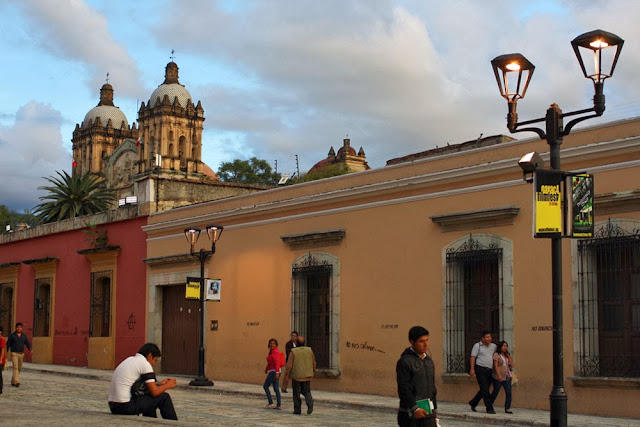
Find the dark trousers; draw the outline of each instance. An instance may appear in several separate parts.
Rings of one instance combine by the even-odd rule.
[[[493,382],[492,373],[492,369],[483,367],[476,365],[475,367],[475,371],[477,382],[479,386],[479,390],[474,397],[469,403],[472,407],[476,407],[481,399],[483,400],[485,406],[487,411],[493,410],[491,395],[490,390],[489,392],[490,387]]]
[[[436,427],[436,420],[435,416],[430,416],[426,418],[418,419],[413,418],[409,416],[408,412],[402,409],[398,411],[398,415],[397,419],[399,427]]]
[[[313,399],[311,393],[310,385],[311,381],[306,381],[300,382],[292,380],[293,395],[294,411],[296,413],[301,413],[301,403],[302,405],[300,394],[302,394],[305,398],[305,402],[308,409],[313,409]]]
[[[509,378],[508,380],[501,382],[494,379],[493,382],[494,389],[491,398],[494,404],[499,392],[501,387],[504,387],[506,396],[505,401],[505,410],[509,410],[511,408],[512,392],[512,380]]]
[[[0,364],[0,393],[4,392],[3,391],[3,380],[2,373],[4,369],[4,364]]]
[[[112,414],[119,415],[136,415],[141,414],[146,417],[150,417],[157,418],[156,410],[159,409],[163,419],[178,420],[170,395],[167,393],[163,393],[158,396],[154,397],[148,394],[138,397],[126,403],[114,403],[110,402],[109,405]]]

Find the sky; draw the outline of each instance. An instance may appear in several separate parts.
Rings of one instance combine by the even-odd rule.
[[[109,72],[109,82],[114,88],[114,103],[125,113],[130,125],[136,121],[138,107],[164,79],[164,70],[172,54],[179,67],[179,80],[205,109],[202,160],[216,171],[222,162],[258,157],[266,160],[281,173],[295,173],[297,154],[301,174],[326,157],[331,145],[337,150],[347,136],[356,150],[362,147],[371,168],[381,168],[391,158],[497,134],[506,134],[506,101],[500,97],[489,61],[504,53],[521,52],[537,67],[526,97],[517,104],[520,121],[544,116],[545,110],[555,101],[565,112],[592,107],[593,85],[582,74],[569,42],[584,32],[602,28],[626,40],[614,76],[605,83],[607,109],[603,117],[576,127],[640,116],[640,49],[636,46],[640,36],[640,0],[576,0],[572,1],[468,0],[350,0],[300,1],[270,0],[3,0],[0,4],[0,48],[3,58],[0,70],[0,203],[19,211],[33,208],[44,193],[37,189],[59,170],[71,171],[71,141],[73,129],[99,101],[99,91]],[[516,134],[517,138],[530,138],[535,134]]]

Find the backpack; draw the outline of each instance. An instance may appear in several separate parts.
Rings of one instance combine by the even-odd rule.
[[[279,367],[281,368],[285,366],[286,365],[286,361],[285,354],[283,352],[279,352],[280,357],[279,362]]]

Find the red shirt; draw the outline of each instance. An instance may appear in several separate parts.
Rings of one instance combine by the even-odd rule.
[[[276,373],[280,373],[281,369],[280,364],[281,356],[280,358],[280,353],[281,353],[277,347],[274,348],[274,349],[270,351],[269,355],[267,357],[267,364],[266,371],[268,372],[272,370],[276,371]]]
[[[6,340],[4,337],[0,337],[0,349],[4,349],[6,350]],[[6,352],[7,351],[5,351],[2,358],[0,358],[0,365],[5,365],[6,363]]]

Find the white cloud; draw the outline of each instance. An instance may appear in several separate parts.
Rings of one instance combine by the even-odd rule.
[[[63,120],[60,112],[47,105],[33,101],[19,108],[15,116],[15,120],[13,124],[6,126],[0,126],[0,170],[2,170],[2,179],[0,179],[0,204],[5,204],[14,209],[20,210],[33,208],[37,204],[40,193],[37,188],[47,183],[41,177],[52,176],[56,170],[71,169],[71,154],[64,149],[60,130]]]
[[[50,1],[28,0],[13,1],[22,11],[30,26],[28,33],[35,43],[51,55],[86,64],[88,73],[87,84],[91,91],[95,92],[105,81],[108,72],[112,82],[117,85],[118,95],[135,98],[146,92],[140,78],[140,72],[136,63],[128,52],[126,47],[116,41],[110,31],[106,17],[96,9],[91,7],[81,0],[62,0]]]

